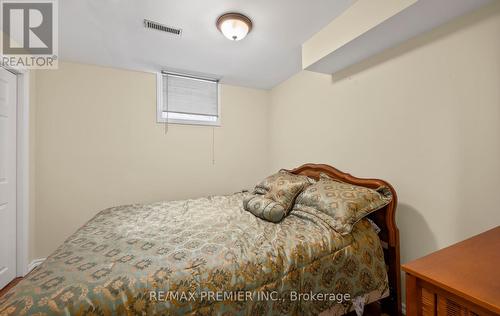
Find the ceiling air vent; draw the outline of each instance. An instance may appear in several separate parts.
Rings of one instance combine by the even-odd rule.
[[[169,33],[176,36],[181,36],[182,30],[183,29],[177,28],[176,28],[164,25],[157,22],[152,21],[145,19],[144,22],[145,27],[148,28],[164,32]]]

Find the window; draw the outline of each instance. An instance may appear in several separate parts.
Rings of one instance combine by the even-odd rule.
[[[198,78],[192,76],[163,72],[158,75],[158,88],[157,121],[160,123],[195,124],[202,125],[220,125],[219,88],[218,80],[214,79]]]

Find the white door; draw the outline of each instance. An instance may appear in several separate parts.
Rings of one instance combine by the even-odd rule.
[[[17,79],[15,75],[0,67],[0,289],[16,277],[16,127]]]

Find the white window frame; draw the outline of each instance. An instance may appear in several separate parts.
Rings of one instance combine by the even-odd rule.
[[[216,126],[221,126],[221,88],[220,83],[216,80],[212,79],[200,78],[183,74],[174,73],[162,71],[157,73],[157,114],[156,112],[157,119],[157,123],[162,123],[186,125]],[[188,77],[191,77],[195,79],[208,80],[212,80],[217,82],[217,109],[218,113],[217,120],[215,121],[196,119],[198,117],[202,118],[202,115],[178,114],[174,114],[175,117],[164,117],[163,104],[163,79],[165,74],[171,74]],[[185,119],[180,117],[185,116]]]

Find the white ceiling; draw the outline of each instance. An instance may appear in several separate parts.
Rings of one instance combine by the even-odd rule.
[[[301,69],[301,44],[322,28],[351,5],[356,0],[137,0],[63,0],[59,2],[60,18],[60,57],[64,60],[145,71],[157,71],[163,69],[172,69],[221,77],[222,83],[268,89],[285,80]],[[248,15],[254,23],[254,29],[243,41],[231,42],[221,35],[214,25],[218,16],[228,11],[236,11]],[[183,29],[183,35],[179,38],[158,31],[145,29],[143,25],[144,18]]]

